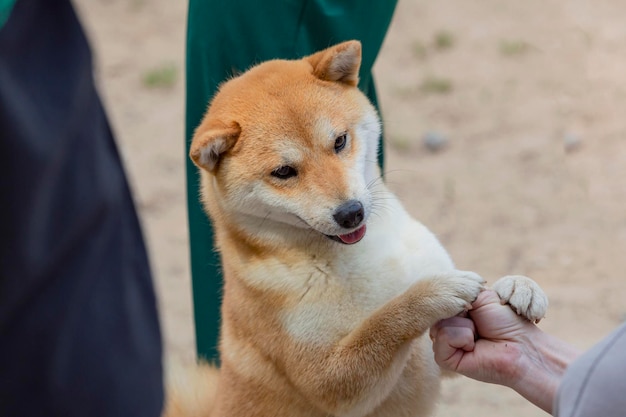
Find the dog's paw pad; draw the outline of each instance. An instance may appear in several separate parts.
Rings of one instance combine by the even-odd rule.
[[[523,276],[506,276],[499,279],[493,286],[493,290],[495,290],[503,302],[508,304],[520,315],[535,323],[539,322],[545,315],[548,307],[548,299],[546,295],[539,285],[530,278]]]

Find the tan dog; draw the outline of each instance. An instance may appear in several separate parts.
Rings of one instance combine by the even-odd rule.
[[[381,180],[376,158],[381,125],[375,110],[356,86],[361,57],[361,43],[351,40],[297,61],[270,60],[223,84],[194,136],[190,157],[201,168],[203,200],[214,225],[225,279],[222,309],[221,370],[201,369],[207,376],[195,375],[206,388],[196,391],[183,385],[172,389],[167,415],[206,415],[215,417],[384,416],[430,416],[438,396],[440,376],[426,332],[434,323],[467,310],[483,287],[483,279],[474,273],[457,271],[445,250],[427,228],[411,218]],[[504,296],[531,319],[542,317],[541,291],[527,278],[506,278],[509,288]],[[515,288],[529,289],[530,293],[514,297]]]

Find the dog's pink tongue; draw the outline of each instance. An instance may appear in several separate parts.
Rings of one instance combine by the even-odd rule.
[[[364,224],[362,227],[350,233],[342,235],[338,235],[339,239],[341,239],[342,242],[346,244],[352,244],[356,243],[361,240],[364,236],[366,232],[366,227]]]

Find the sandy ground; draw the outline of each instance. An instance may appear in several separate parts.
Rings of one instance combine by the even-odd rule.
[[[453,1],[401,0],[376,68],[387,137],[387,181],[413,214],[438,234],[460,268],[476,271],[492,282],[504,274],[527,274],[543,285],[551,300],[548,316],[539,326],[583,349],[592,345],[626,318],[626,184],[626,58],[626,3],[607,0],[481,0]],[[185,2],[164,0],[81,0],[76,2],[95,49],[98,80],[127,166],[148,241],[159,299],[167,354],[188,360],[194,356],[184,185],[183,147]],[[546,415],[506,389],[458,378],[447,382],[437,417],[470,416],[541,416]],[[426,136],[443,139],[445,146],[435,153],[423,144]]]

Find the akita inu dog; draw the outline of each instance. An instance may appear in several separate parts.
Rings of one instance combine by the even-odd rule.
[[[224,275],[219,371],[205,368],[196,378],[207,391],[186,386],[172,389],[167,415],[206,415],[215,417],[384,416],[430,416],[438,395],[441,371],[434,361],[427,330],[438,321],[464,312],[483,288],[483,279],[474,273],[456,270],[447,252],[428,228],[411,218],[382,181],[377,162],[380,122],[374,107],[356,87],[362,47],[358,41],[348,41],[297,61],[270,60],[223,84],[194,135],[190,156],[200,169],[202,180],[202,199],[213,222]],[[535,321],[546,311],[540,288],[526,278],[508,278],[507,300],[515,288],[530,291],[513,306]]]

